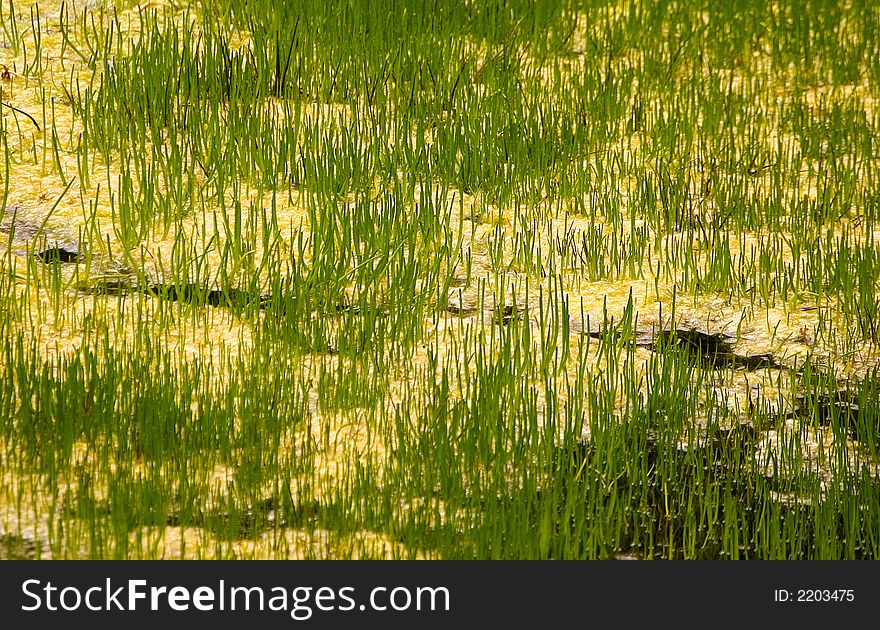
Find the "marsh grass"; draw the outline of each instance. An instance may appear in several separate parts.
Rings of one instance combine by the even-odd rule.
[[[2,5],[0,140],[4,156],[0,344],[4,367],[0,400],[0,553],[11,557],[874,558],[879,550],[877,256],[878,12],[868,2],[601,2],[295,2],[204,0],[185,3],[28,5],[10,0]]]

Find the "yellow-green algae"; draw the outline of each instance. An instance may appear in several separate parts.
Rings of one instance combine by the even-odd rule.
[[[208,210],[181,218],[166,235],[158,227],[135,253],[127,252],[114,230],[110,196],[117,192],[118,164],[93,163],[89,183],[61,181],[53,165],[52,133],[70,147],[82,127],[72,114],[67,95],[73,81],[100,82],[68,47],[62,56],[62,37],[52,24],[60,12],[57,3],[41,2],[43,73],[38,76],[22,76],[23,58],[0,46],[3,102],[35,116],[40,130],[6,106],[2,111],[9,134],[9,148],[17,158],[10,166],[4,237],[13,226],[41,226],[48,239],[76,239],[79,229],[86,229],[96,245],[89,263],[63,270],[71,287],[60,296],[47,295],[42,286],[26,239],[9,238],[9,252],[2,259],[3,273],[13,277],[21,315],[14,323],[34,341],[44,359],[71,353],[81,346],[88,326],[107,328],[119,349],[129,344],[138,327],[146,326],[159,346],[175,353],[181,363],[199,359],[214,369],[219,383],[224,380],[225,357],[249,351],[258,324],[222,309],[205,308],[194,328],[192,321],[146,321],[120,297],[76,291],[77,283],[100,283],[134,261],[148,277],[159,279],[172,265],[173,248],[182,242],[203,257],[207,269],[219,268],[222,245],[231,236],[215,226]],[[514,295],[538,335],[538,301],[559,287],[570,306],[570,346],[574,348],[609,315],[618,319],[631,303],[641,329],[668,327],[673,295],[678,325],[737,334],[734,352],[771,354],[790,365],[820,357],[836,369],[841,382],[861,376],[879,361],[877,344],[865,340],[844,358],[827,336],[815,339],[821,313],[839,330],[846,330],[833,295],[801,295],[766,309],[746,295],[686,291],[675,270],[664,265],[663,247],[690,247],[696,260],[704,260],[714,245],[690,233],[656,236],[640,217],[648,242],[658,245],[629,279],[588,281],[573,268],[563,273],[557,288],[516,257],[513,209],[496,207],[478,193],[448,192],[452,226],[461,226],[460,250],[471,259],[471,283],[455,282],[448,296],[437,296],[459,310],[425,320],[425,343],[414,351],[412,367],[427,366],[429,356],[469,365],[463,342],[465,325],[484,337],[488,353],[496,352],[489,329],[493,313]],[[323,530],[305,532],[282,527],[255,540],[221,542],[199,528],[170,526],[138,528],[129,542],[130,557],[400,557],[408,554],[382,535],[362,531],[340,537]],[[319,500],[323,489],[330,492],[353,463],[371,457],[379,463],[387,457],[386,431],[367,426],[365,410],[323,411],[314,396],[309,400],[307,426],[282,437],[283,450],[295,457],[305,440],[313,441],[316,476],[306,480]],[[72,491],[77,481],[59,479],[54,490],[36,475],[20,475],[4,469],[0,499],[0,530],[46,541],[50,525],[46,493]],[[761,104],[770,114],[790,98],[803,98],[811,108],[837,101],[858,102],[873,121],[875,85],[822,85],[800,96],[790,93],[786,81],[787,68],[772,68],[757,52],[750,66],[733,69],[722,79],[736,86],[758,71],[776,78],[777,88],[765,94]],[[735,421],[746,420],[746,402],[761,397],[783,407],[790,392],[778,390],[775,369],[745,374],[731,370],[714,385]],[[565,205],[552,205],[544,200],[539,212],[547,218],[533,235],[533,248],[548,253],[568,229],[577,234],[604,222],[603,209],[597,198],[588,206],[589,216],[571,214]],[[181,4],[152,0],[135,7],[118,7],[125,38],[138,37],[137,10],[159,9],[167,28],[198,28],[198,12],[185,24]],[[308,214],[298,192],[275,195],[280,233],[310,234]],[[817,163],[805,159],[798,182],[784,191],[792,199],[817,196]],[[797,143],[796,137],[770,125],[760,135],[770,159]],[[596,26],[583,14],[574,33],[567,73],[577,74],[587,31]],[[747,254],[768,239],[786,239],[784,233],[730,235],[731,252]],[[318,365],[331,368],[344,358],[316,354],[291,367],[315,381]],[[244,206],[268,207],[274,195],[242,181],[240,198]],[[873,241],[880,235],[862,230],[855,214],[835,229],[853,242]],[[385,421],[391,422],[399,388],[410,386],[408,370],[388,383]],[[807,457],[819,473],[828,468],[821,455],[828,435],[812,434]],[[321,121],[354,115],[332,105],[308,104],[307,115]],[[611,150],[638,160],[643,147],[639,133],[634,133]],[[199,482],[223,491],[228,473],[220,467]],[[62,169],[72,177],[77,171],[76,151],[64,150],[59,155]],[[709,195],[694,220],[713,221],[718,209]],[[624,203],[634,203],[635,182],[622,180],[619,188]],[[768,175],[748,180],[754,194],[769,189]],[[592,354],[587,369],[598,374],[606,368],[603,358]],[[68,11],[102,11],[89,3],[68,3]],[[760,442],[764,450],[779,448],[772,430]],[[64,548],[59,556],[88,556],[86,548]],[[612,19],[624,4],[606,7],[603,19]],[[543,75],[548,84],[567,78],[547,71]],[[262,244],[260,221],[247,226]],[[131,294],[127,299],[147,302],[146,314],[153,297]],[[18,12],[27,16],[29,3],[13,0]],[[76,458],[89,460],[88,447],[84,443]],[[259,261],[265,253],[258,247],[247,254]],[[645,363],[651,352],[639,349],[635,355]],[[267,99],[266,110],[280,111],[279,104]],[[245,36],[237,35],[236,46],[250,46]],[[540,60],[529,60],[524,67],[540,67]],[[588,163],[574,163],[572,169],[589,168]],[[493,255],[501,238],[501,258]],[[702,182],[690,182],[696,195]],[[567,365],[571,378],[579,367]],[[867,463],[874,476],[877,463]]]

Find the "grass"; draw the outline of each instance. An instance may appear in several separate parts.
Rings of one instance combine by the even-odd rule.
[[[311,2],[216,0],[34,4],[6,0],[0,13],[0,148],[3,152],[0,437],[0,554],[8,557],[751,558],[875,558],[880,544],[877,241],[878,9],[868,2],[659,2]]]

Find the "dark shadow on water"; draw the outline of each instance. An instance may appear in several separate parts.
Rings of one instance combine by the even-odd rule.
[[[36,253],[33,255],[48,264],[53,263],[75,263],[82,260],[83,256],[77,247],[70,245],[57,245]]]

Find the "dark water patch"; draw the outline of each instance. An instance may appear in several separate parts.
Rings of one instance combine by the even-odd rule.
[[[662,351],[671,347],[677,347],[684,350],[684,357],[704,367],[717,368],[754,370],[764,368],[786,368],[769,353],[741,354],[733,351],[735,337],[726,333],[712,332],[691,328],[660,329],[657,333],[650,346],[653,350]]]
[[[616,339],[620,337],[620,333],[616,329],[610,328],[600,328],[594,330],[584,331],[586,335],[592,338],[600,340],[609,339]]]
[[[255,539],[267,531],[288,525],[288,520],[278,513],[278,506],[274,498],[270,497],[258,501],[240,510],[231,510],[209,515],[198,525],[209,529],[220,538],[226,540],[236,540]]]
[[[277,308],[284,309],[287,302],[286,297],[279,298],[266,293],[258,293],[235,288],[221,289],[213,289],[194,283],[141,283],[130,276],[121,276],[80,281],[74,285],[81,292],[91,294],[102,294],[125,295],[141,294],[158,299],[175,302],[181,302],[197,306],[227,307],[255,305],[259,308],[265,310]],[[339,314],[348,313],[357,315],[365,312],[359,305],[347,303],[335,303],[321,310]],[[385,311],[379,310],[376,315],[385,315]]]
[[[70,244],[63,245],[57,244],[54,246],[36,253],[33,255],[46,263],[75,263],[80,261],[84,258],[79,250],[78,246]]]
[[[790,417],[796,417],[814,419],[821,425],[830,425],[835,418],[844,425],[854,425],[858,420],[861,410],[857,393],[846,389],[823,393],[814,392],[796,397],[796,410],[789,414]]]
[[[467,307],[450,303],[446,307],[446,311],[456,316],[461,317],[470,317],[476,315],[480,309],[475,307]]]
[[[513,322],[518,321],[525,317],[527,313],[526,307],[512,304],[494,308],[494,321],[502,325],[507,325]]]
[[[880,400],[876,383],[872,380],[836,390],[807,392],[797,397],[795,409],[787,414],[787,417],[839,429],[856,441],[867,446],[876,452],[880,442]]]
[[[347,303],[335,303],[331,305],[331,309],[337,313],[345,313],[360,314],[362,309],[359,305]]]
[[[212,289],[192,283],[177,284],[169,283],[160,283],[148,286],[142,293],[155,298],[171,301],[178,301],[197,306],[223,306],[246,305],[253,302],[259,303],[263,308],[270,297],[263,294],[254,294],[234,288],[224,290]]]
[[[740,368],[750,370],[755,370],[767,368],[784,369],[788,367],[780,362],[770,353],[761,353],[746,355],[735,353],[720,356],[722,363],[727,363],[723,367]]]
[[[694,364],[714,369],[737,369],[754,370],[768,368],[787,369],[787,366],[780,362],[770,353],[741,354],[734,351],[735,337],[726,333],[705,331],[693,328],[672,328],[646,331],[637,331],[634,338],[631,342],[634,346],[662,352],[674,347],[683,350],[683,358]],[[616,340],[622,338],[622,332],[612,327],[593,330],[584,333],[593,338],[603,340],[611,339]]]
[[[707,358],[711,358],[728,353],[735,340],[733,336],[723,333],[713,333],[692,328],[675,328],[671,329],[662,329],[657,332],[654,340],[655,344],[661,346],[671,344],[681,345]]]

